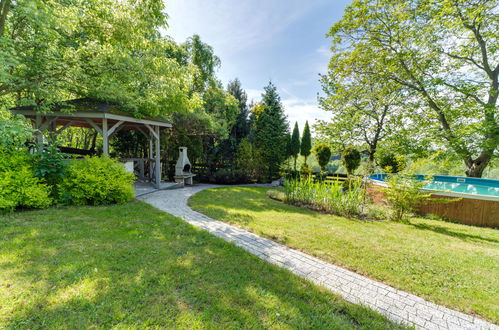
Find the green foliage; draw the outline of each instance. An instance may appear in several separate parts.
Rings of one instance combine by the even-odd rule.
[[[301,176],[306,177],[311,177],[313,174],[312,168],[305,163],[305,162],[301,165],[300,170],[300,172]]]
[[[354,173],[356,169],[360,166],[361,156],[359,152],[355,147],[351,146],[348,146],[344,149],[343,149],[341,158],[343,166],[346,168],[348,174],[350,175]]]
[[[483,1],[471,4],[467,1],[451,1],[441,0],[431,1],[409,0],[381,1],[371,0],[354,0],[346,10],[343,18],[332,27],[329,33],[332,41],[329,78],[333,83],[333,93],[336,81],[347,82],[358,73],[365,75],[371,81],[392,84],[408,97],[400,98],[399,109],[403,110],[403,123],[412,123],[413,129],[405,129],[415,141],[422,133],[431,136],[431,142],[427,146],[449,150],[460,156],[467,166],[466,175],[480,177],[488,164],[496,155],[499,138],[499,128],[496,115],[499,90],[497,63],[499,52],[499,24],[497,17],[497,1]],[[383,97],[387,95],[377,86],[371,94]]]
[[[249,109],[247,103],[247,96],[246,92],[242,89],[241,82],[237,78],[227,84],[227,92],[233,96],[237,100],[239,104],[239,110],[236,121],[232,128],[231,132],[231,136],[236,139],[236,144],[240,144],[238,143],[249,134],[250,129],[248,117],[249,115]]]
[[[0,120],[0,147],[4,150],[16,150],[25,148],[26,142],[32,139],[32,135],[34,131],[30,126],[28,122],[21,116],[8,120]]]
[[[250,183],[251,179],[246,171],[240,170],[223,169],[216,172],[212,175],[210,179],[213,183],[220,184],[225,184],[229,185],[238,184],[243,184]]]
[[[124,203],[130,200],[134,197],[134,190],[133,185],[134,179],[134,175],[130,173],[118,162],[107,157],[86,157],[85,159],[71,162],[59,187],[59,192],[62,203],[69,205],[102,205],[116,203]]]
[[[253,118],[251,135],[253,139],[255,148],[261,157],[265,170],[265,180],[270,181],[276,178],[279,173],[279,169],[286,158],[286,135],[288,131],[288,124],[281,101],[276,88],[272,83],[265,87],[265,91],[262,97],[262,103],[257,105],[253,109]]]
[[[396,154],[389,152],[383,151],[385,152],[377,152],[377,159],[378,165],[382,168],[385,173],[397,173],[401,171],[406,167],[406,163],[405,158],[401,155]]]
[[[239,101],[235,99],[232,95],[217,86],[210,87],[204,94],[203,98],[205,113],[208,115],[211,122],[211,130],[216,134],[222,138],[228,138],[230,132],[232,127],[236,123],[239,111]]]
[[[303,132],[302,138],[301,140],[300,153],[305,159],[305,163],[307,162],[307,158],[311,153],[312,143],[311,138],[311,134],[309,126],[308,121],[306,121]]]
[[[253,146],[249,140],[245,138],[241,142],[238,147],[236,162],[236,168],[243,171],[245,173],[251,178],[258,180],[262,177],[263,173],[263,166],[261,158],[257,150]]]
[[[329,147],[325,144],[319,144],[314,147],[314,152],[316,156],[317,160],[322,171],[325,171],[326,167],[328,164],[330,160],[331,156],[331,151]]]
[[[189,55],[189,60],[198,69],[194,76],[194,91],[200,92],[204,92],[209,86],[213,86],[215,83],[215,70],[220,67],[221,63],[220,59],[215,55],[212,47],[202,41],[199,35],[192,35],[183,46],[187,51]]]
[[[64,155],[59,150],[56,142],[52,142],[44,147],[43,151],[39,151],[33,154],[33,158],[32,159],[35,176],[39,178],[51,187],[52,191],[51,195],[56,198],[57,194],[57,186],[61,181],[67,167],[67,162],[64,161]]]
[[[420,204],[430,198],[430,194],[423,193],[421,189],[426,185],[426,181],[420,181],[416,179],[412,173],[406,173],[404,174],[390,175],[387,180],[388,187],[383,189],[386,200],[388,200],[393,210],[392,219],[396,221],[403,221],[410,213],[415,211]]]
[[[0,147],[0,213],[9,212],[21,207],[26,208],[45,208],[51,205],[52,201],[50,197],[50,190],[48,186],[41,183],[39,179],[34,175],[33,170],[31,166],[29,157],[25,150],[10,150]]]
[[[286,180],[284,188],[287,203],[302,205],[321,211],[346,216],[357,216],[362,214],[365,192],[360,180],[352,181],[350,189],[344,191],[342,184],[337,181],[332,183],[320,182],[315,182],[310,175],[306,178],[301,180]]]
[[[49,104],[76,96],[81,97],[86,96],[120,103],[127,112],[137,116],[167,116],[173,112],[188,111],[198,105],[199,97],[191,92],[197,67],[188,62],[188,52],[169,38],[161,36],[160,31],[166,27],[166,16],[163,2],[158,0],[124,1],[105,0],[75,1],[20,1],[2,0],[13,4],[7,10],[3,6],[0,24],[5,23],[4,33],[0,33],[0,57],[2,61],[0,68],[0,97],[14,97],[17,104],[37,104],[40,110],[46,110]]]
[[[294,159],[294,170],[296,170],[296,166],[297,158],[300,152],[300,134],[298,124],[296,121],[295,123],[292,134],[291,141],[291,155]]]

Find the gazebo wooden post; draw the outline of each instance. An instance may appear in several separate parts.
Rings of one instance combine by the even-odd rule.
[[[102,129],[103,147],[103,154],[107,156],[109,156],[109,144],[108,127],[108,123],[107,118],[103,118],[102,121]]]
[[[160,189],[161,177],[160,148],[160,127],[155,125],[154,130],[155,128],[156,138],[156,143],[155,148],[156,146],[155,159],[155,184],[157,189]]]
[[[148,154],[149,172],[149,176],[150,180],[153,180],[152,175],[153,171],[154,173],[154,168],[155,164],[152,163],[152,159],[154,158],[153,149],[153,141],[154,137],[151,132],[149,132],[148,137],[148,141],[149,145]]]
[[[43,134],[41,130],[42,123],[42,119],[41,115],[37,114],[36,113],[35,122],[35,128],[37,131],[35,132],[37,145],[38,151],[41,152],[43,151]]]

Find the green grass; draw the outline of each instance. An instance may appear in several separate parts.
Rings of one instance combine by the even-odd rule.
[[[477,314],[494,322],[499,323],[499,230],[475,227],[428,219],[412,219],[406,224],[387,221],[369,222],[328,215],[288,205],[271,199],[266,196],[264,188],[245,188],[235,187],[207,190],[194,195],[190,201],[191,207],[213,218],[219,219],[249,230],[259,235],[270,238],[330,262],[350,269],[359,273],[384,282],[397,288],[408,291],[434,302],[471,314]]]
[[[366,308],[348,303],[337,296],[271,264],[265,262],[237,247],[142,203],[136,202],[125,205],[104,207],[85,207],[26,212],[0,217],[0,328],[165,328],[350,328],[379,329],[397,327],[385,318]]]

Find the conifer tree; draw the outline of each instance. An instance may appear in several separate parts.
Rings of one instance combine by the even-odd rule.
[[[252,135],[255,146],[261,156],[266,172],[267,180],[271,180],[277,177],[281,164],[285,161],[286,155],[286,140],[288,129],[287,119],[284,113],[284,109],[276,88],[271,82],[264,89],[265,92],[262,95],[262,102],[253,108]]]
[[[296,172],[296,166],[297,158],[300,152],[300,135],[299,131],[298,124],[296,121],[295,124],[292,135],[291,140],[291,155],[293,156],[294,160],[294,169]]]
[[[307,164],[307,158],[311,153],[311,146],[312,148],[311,141],[311,135],[309,127],[308,121],[306,121],[301,142],[301,146],[300,151],[301,155],[305,157],[305,164]]]

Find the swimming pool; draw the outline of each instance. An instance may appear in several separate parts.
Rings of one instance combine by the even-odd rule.
[[[499,200],[499,180],[449,176],[434,175],[432,180],[425,185],[424,190],[437,191],[443,195],[483,199]],[[370,177],[370,178],[376,181],[385,181],[387,174],[376,174]],[[423,175],[415,175],[420,180],[424,180],[425,176]]]
[[[427,182],[424,188],[425,191],[431,192],[432,198],[450,197],[450,200],[456,200],[449,203],[432,203],[431,200],[423,204],[418,206],[417,214],[435,214],[444,218],[458,221],[464,224],[499,228],[499,180],[435,175],[432,181]],[[373,187],[380,186],[387,187],[386,178],[387,174],[377,174],[370,177],[373,189],[372,196],[374,200],[382,201],[384,197],[383,189]],[[416,175],[417,179],[421,180],[425,179],[425,175]]]

